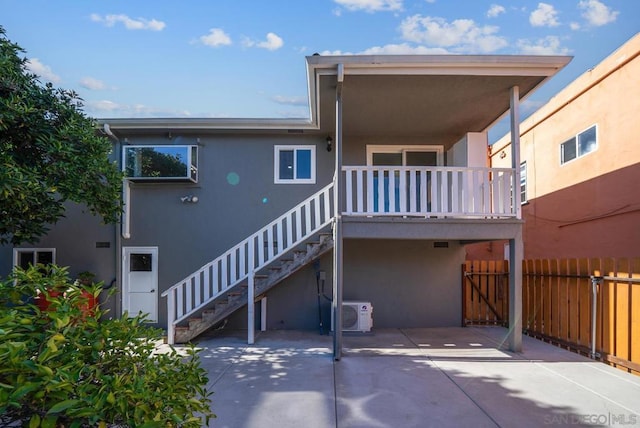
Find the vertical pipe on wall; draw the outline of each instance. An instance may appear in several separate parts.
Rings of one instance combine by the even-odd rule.
[[[122,236],[125,240],[130,238],[130,192],[131,194],[130,186],[130,182],[128,179],[124,179],[123,184],[123,198],[124,210],[122,216],[121,224],[122,230]]]
[[[518,225],[516,236],[509,240],[509,273],[510,277],[509,304],[509,330],[508,337],[509,349],[514,352],[521,352],[522,348],[522,268],[523,254],[522,225]],[[520,183],[520,145],[519,88],[515,85],[510,92],[510,119],[512,150],[512,167],[514,170],[514,178],[512,199],[514,206],[517,219],[521,219],[521,208],[517,190]]]
[[[119,222],[113,227],[114,239],[114,255],[115,253],[114,262],[115,275],[114,281],[118,284],[117,287],[121,287],[122,271],[122,264],[121,260],[122,254],[122,223],[123,219],[121,215]],[[103,123],[103,131],[109,138],[113,140],[114,147],[113,152],[115,155],[115,159],[118,165],[118,169],[122,172],[124,164],[122,153],[122,145],[119,138],[112,132],[109,123]],[[122,314],[121,299],[115,299],[115,314],[116,318]],[[123,204],[124,202],[124,187],[127,182],[125,178],[123,182]]]
[[[334,222],[333,237],[334,241],[333,260],[333,300],[332,305],[334,324],[334,332],[333,355],[335,361],[340,360],[342,352],[342,313],[341,309],[342,305],[343,281],[343,251],[341,215],[342,211],[341,185],[342,163],[342,85],[344,78],[344,64],[337,64],[337,71],[336,103],[335,120],[336,125],[335,142],[335,153],[334,198]]]

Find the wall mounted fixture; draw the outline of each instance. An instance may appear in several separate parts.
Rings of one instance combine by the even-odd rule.
[[[505,151],[502,151],[500,154],[500,158],[503,159],[507,156],[506,155]]]
[[[332,143],[333,141],[330,135],[328,137],[327,135],[326,141],[327,145],[326,150],[329,152],[333,151],[332,150]]]
[[[199,200],[200,199],[196,196],[192,195],[188,195],[180,198],[181,202],[184,203],[192,203],[194,204],[198,202]]]

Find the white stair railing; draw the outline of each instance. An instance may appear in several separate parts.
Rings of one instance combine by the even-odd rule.
[[[389,166],[344,166],[343,170],[345,177],[345,215],[380,216],[414,216],[504,218],[516,216],[515,203],[520,203],[513,190],[518,188],[514,182],[515,172],[510,168],[463,167],[411,167]]]
[[[167,297],[168,319],[168,342],[173,344],[176,324],[186,319],[194,313],[202,309],[218,297],[244,281],[252,274],[275,260],[327,226],[333,219],[333,182],[275,220],[171,287],[163,293],[161,297]]]

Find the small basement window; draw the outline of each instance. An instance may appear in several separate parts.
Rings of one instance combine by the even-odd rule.
[[[31,265],[43,264],[47,265],[55,263],[55,248],[15,248],[13,256],[13,267],[18,266],[26,270]]]
[[[274,161],[274,183],[315,184],[316,180],[315,152],[316,146],[283,146],[279,145],[275,146]]]
[[[125,146],[123,150],[123,164],[126,177],[135,181],[190,181],[194,183],[198,181],[198,147],[194,145],[163,145],[159,146],[141,145]]]

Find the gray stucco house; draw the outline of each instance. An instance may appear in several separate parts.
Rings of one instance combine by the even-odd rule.
[[[102,119],[100,131],[109,136],[127,177],[124,194],[126,208],[119,226],[103,226],[80,206],[70,205],[66,217],[33,248],[0,248],[0,276],[8,273],[13,265],[40,260],[71,266],[71,273],[89,270],[119,291],[110,307],[114,314],[148,312],[150,321],[167,329],[169,341],[186,341],[208,328],[222,326],[246,328],[251,343],[256,329],[334,329],[334,357],[340,358],[342,330],[368,330],[372,307],[375,327],[460,326],[462,309],[460,267],[465,258],[465,243],[509,239],[511,272],[510,305],[510,349],[520,350],[520,268],[522,256],[522,230],[519,193],[519,152],[514,148],[510,168],[487,168],[487,130],[503,117],[510,117],[513,146],[518,148],[519,102],[567,64],[568,56],[317,56],[306,57],[310,107],[309,119]],[[355,309],[355,323],[341,308]]]

